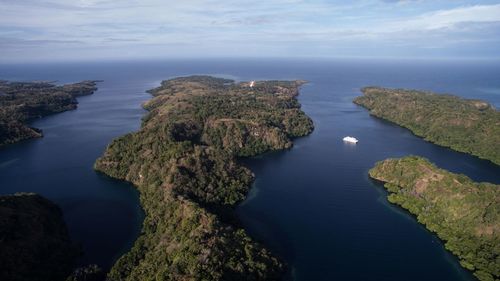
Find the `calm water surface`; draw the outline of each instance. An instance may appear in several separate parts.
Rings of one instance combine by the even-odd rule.
[[[305,79],[311,82],[303,87],[300,98],[304,111],[314,120],[316,128],[312,135],[296,140],[294,148],[285,152],[271,153],[243,161],[256,173],[257,179],[249,197],[238,209],[239,215],[250,234],[270,247],[290,264],[289,280],[474,280],[443,247],[441,242],[405,212],[387,202],[385,190],[368,179],[367,172],[378,160],[412,154],[422,155],[444,168],[467,175],[475,180],[500,183],[500,168],[486,161],[428,143],[414,136],[407,130],[372,117],[366,111],[350,102],[359,94],[359,87],[370,85],[424,89],[484,99],[500,107],[500,65],[492,63],[451,62],[325,61],[310,60],[298,61],[201,60],[191,61],[89,63],[44,65],[0,65],[0,79],[27,80],[57,80],[62,83],[90,79],[103,79],[96,94],[80,99],[79,109],[38,120],[32,125],[44,129],[45,137],[0,149],[0,193],[5,194],[20,191],[38,192],[60,204],[64,211],[72,236],[83,245],[86,255],[81,263],[92,262],[107,266],[129,247],[139,232],[142,216],[136,192],[129,184],[112,180],[93,171],[92,164],[112,138],[137,129],[143,114],[140,104],[150,97],[143,92],[169,77],[194,74],[211,74],[240,80],[261,79]],[[341,140],[344,135],[355,135],[360,141],[358,145],[346,145]]]

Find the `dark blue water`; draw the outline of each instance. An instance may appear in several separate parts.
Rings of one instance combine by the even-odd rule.
[[[359,94],[359,88],[368,85],[417,88],[452,93],[467,97],[484,99],[500,106],[500,64],[464,62],[403,62],[347,60],[328,61],[310,60],[295,61],[233,60],[199,60],[195,61],[136,62],[114,62],[44,65],[0,65],[0,79],[77,81],[85,79],[103,79],[98,92],[91,96],[80,98],[79,109],[36,121],[33,125],[44,130],[45,138],[14,145],[0,150],[0,193],[31,191],[40,193],[62,205],[72,236],[82,243],[86,254],[84,262],[94,262],[107,266],[121,253],[129,247],[138,233],[142,218],[136,193],[133,187],[98,174],[92,170],[92,164],[112,138],[137,129],[143,112],[139,104],[150,97],[143,92],[169,77],[194,74],[210,74],[242,80],[259,79],[305,79],[311,82],[302,89],[300,98],[304,111],[315,121],[316,129],[312,135],[296,140],[294,149],[284,152],[272,153],[244,161],[256,173],[257,179],[249,197],[238,209],[238,213],[251,235],[269,246],[290,264],[290,276],[298,280],[473,280],[470,274],[459,266],[456,259],[445,251],[441,242],[402,210],[387,203],[383,189],[370,181],[366,173],[377,160],[411,154],[422,155],[444,168],[465,174],[479,181],[500,182],[500,168],[486,161],[428,143],[414,136],[405,129],[369,116],[366,110],[352,104],[351,100]],[[354,134],[361,142],[355,146],[343,144],[341,137]]]

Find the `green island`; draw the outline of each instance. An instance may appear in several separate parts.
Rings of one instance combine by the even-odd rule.
[[[236,83],[231,80],[206,76],[190,76],[163,81],[160,87],[150,90],[153,98],[143,105],[150,112],[145,116],[140,130],[115,139],[107,148],[103,156],[96,161],[95,169],[115,178],[131,182],[138,188],[145,215],[142,232],[130,251],[118,260],[107,275],[110,280],[274,280],[283,278],[284,264],[266,248],[251,239],[241,227],[234,213],[234,207],[245,198],[253,179],[251,171],[239,164],[236,157],[256,155],[267,151],[290,148],[294,137],[304,136],[313,132],[312,120],[302,112],[296,98],[299,88],[305,81],[261,81],[246,83]]]
[[[71,241],[64,221],[62,212],[58,206],[41,196],[31,193],[16,193],[18,194],[0,196],[0,247],[1,251],[0,258],[0,280],[23,281],[33,280],[50,281],[65,280],[67,276],[71,274],[76,264],[76,260],[81,251]]]
[[[398,205],[415,215],[418,221],[431,231],[437,234],[439,238],[445,242],[445,248],[458,257],[462,266],[471,271],[480,281],[488,281],[499,280],[500,276],[500,186],[489,183],[477,183],[462,174],[455,174],[439,168],[425,159],[417,156],[410,156],[399,159],[389,159],[379,162],[368,172],[371,178],[385,183],[384,187],[389,193],[388,198],[390,202]]]
[[[4,145],[15,143],[27,139],[42,137],[42,132],[38,129],[29,127],[26,123],[37,118],[64,111],[76,109],[77,105],[76,97],[93,94],[97,89],[95,81],[85,81],[77,83],[58,86],[52,83],[44,82],[12,82],[0,80],[0,147]]]
[[[353,102],[370,110],[370,114],[395,123],[410,130],[416,135],[424,138],[428,141],[462,152],[468,153],[491,161],[500,166],[500,113],[491,105],[481,100],[465,99],[456,96],[411,90],[374,87],[367,87],[362,89],[364,95],[356,98]]]

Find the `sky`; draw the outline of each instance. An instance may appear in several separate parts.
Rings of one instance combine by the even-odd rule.
[[[0,62],[37,61],[163,58],[240,57],[306,57],[432,58],[500,59],[500,1],[430,0],[354,0],[350,1],[320,0],[275,0],[257,1],[235,0],[67,0],[0,0]]]

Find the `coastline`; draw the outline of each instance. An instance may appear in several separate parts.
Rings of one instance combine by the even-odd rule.
[[[495,148],[495,144],[500,142],[500,132],[495,131],[500,119],[500,113],[489,103],[476,99],[466,99],[447,94],[437,94],[432,92],[402,89],[395,89],[376,87],[366,87],[361,90],[364,95],[354,98],[353,103],[368,110],[371,115],[407,129],[414,135],[436,145],[446,147],[459,152],[466,153],[491,162],[496,165],[500,165],[500,150]],[[432,116],[432,122],[428,116]]]
[[[36,128],[29,126],[29,123],[36,119],[42,118],[54,114],[77,109],[78,102],[76,98],[94,94],[98,89],[96,84],[102,80],[87,80],[71,84],[57,85],[52,82],[13,82],[0,80],[0,147],[30,139],[43,137],[43,133],[41,129]]]
[[[424,158],[416,156],[409,156],[404,158],[394,159],[387,159],[376,163],[369,173],[370,178],[377,184],[382,185],[387,192],[387,200],[404,210],[439,239],[446,250],[458,258],[460,265],[480,280],[494,280],[499,276],[498,268],[495,268],[495,255],[496,233],[498,229],[498,213],[491,207],[498,199],[498,185],[484,182],[478,183],[463,175],[453,173],[439,168]]]
[[[237,163],[236,157],[256,155],[266,151],[291,148],[291,138],[309,134],[313,128],[312,121],[302,112],[296,98],[301,82],[259,81],[255,90],[244,83],[234,84],[229,80],[200,76],[194,76],[165,80],[160,87],[149,91],[154,97],[143,106],[150,111],[144,118],[141,130],[127,135],[112,142],[103,156],[96,161],[95,169],[113,177],[130,181],[138,188],[146,216],[143,227],[143,234],[139,237],[131,251],[120,258],[110,272],[110,278],[125,280],[138,280],[163,272],[165,278],[172,278],[241,279],[273,280],[280,278],[284,269],[283,263],[259,244],[255,242],[240,228],[233,209],[247,197],[254,175],[246,168]],[[273,116],[283,116],[281,129],[260,121]],[[157,250],[165,247],[171,248],[176,245],[166,256]],[[151,268],[152,258],[163,265]],[[158,138],[164,148],[155,148]],[[173,257],[182,253],[183,258],[177,260]],[[206,190],[206,183],[215,191]],[[211,107],[210,102],[216,109],[210,113]],[[207,250],[208,243],[213,250]],[[170,224],[179,225],[172,228]],[[145,143],[149,148],[144,150]]]

